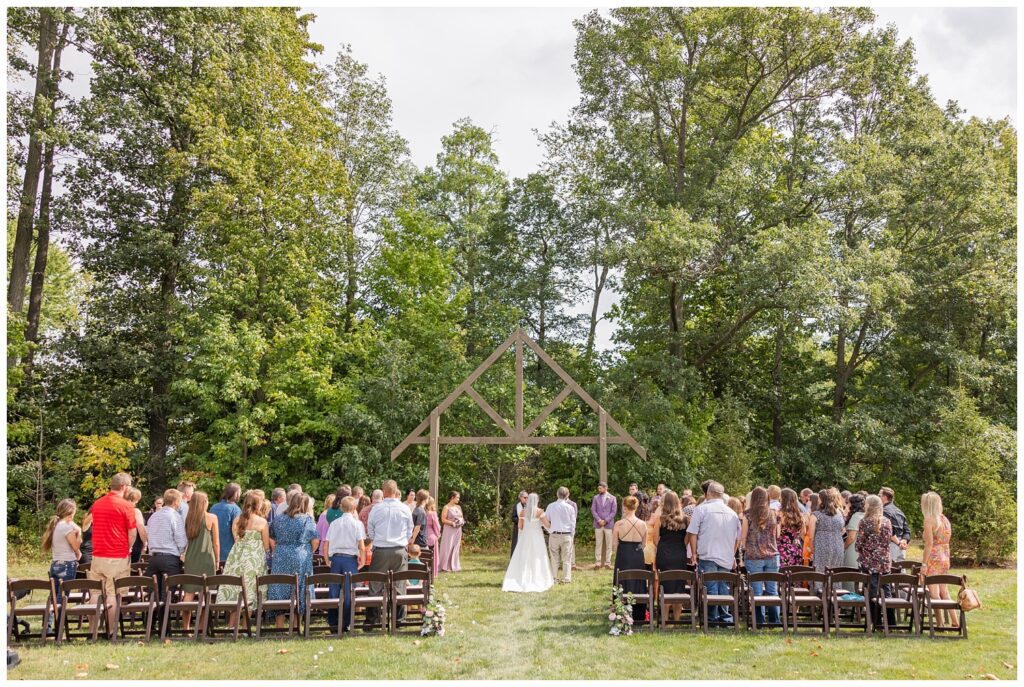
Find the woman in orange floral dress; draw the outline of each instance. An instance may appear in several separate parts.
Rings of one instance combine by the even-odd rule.
[[[943,513],[941,497],[935,492],[929,491],[921,496],[921,507],[924,518],[923,535],[924,541],[923,562],[921,571],[922,581],[925,576],[947,574],[950,568],[950,553],[951,525]],[[947,585],[932,584],[927,588],[931,599],[950,600]],[[950,611],[942,611],[935,620],[940,627],[943,623],[944,614],[952,627],[959,627],[956,615]]]

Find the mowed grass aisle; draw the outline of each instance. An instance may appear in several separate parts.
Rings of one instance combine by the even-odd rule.
[[[913,639],[785,637],[776,632],[758,635],[717,632],[707,635],[682,631],[642,633],[625,639],[607,636],[606,608],[611,571],[579,571],[571,585],[557,587],[545,594],[505,594],[499,590],[507,558],[499,555],[466,554],[462,573],[441,575],[438,587],[450,596],[448,634],[443,638],[421,638],[410,631],[394,638],[358,633],[343,640],[246,640],[198,645],[181,639],[164,646],[157,640],[143,647],[136,643],[19,647],[23,662],[8,677],[28,679],[412,679],[592,679],[780,678],[797,679],[982,678],[986,673],[1003,679],[1016,678],[1016,570],[969,570],[969,578],[982,596],[986,609],[971,613],[969,641]],[[10,576],[45,575],[45,564],[10,560]],[[581,550],[580,562],[588,560]]]

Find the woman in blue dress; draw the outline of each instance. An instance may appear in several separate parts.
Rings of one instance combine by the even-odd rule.
[[[303,617],[306,593],[305,580],[313,571],[313,554],[319,543],[314,519],[312,513],[312,499],[307,495],[296,491],[290,497],[286,513],[275,518],[270,528],[270,537],[276,542],[271,569],[271,574],[295,574],[298,578],[299,606],[299,617]],[[272,600],[285,600],[291,597],[292,591],[288,585],[273,584],[268,587],[268,598]],[[279,612],[275,619],[277,628],[284,628],[285,612]]]

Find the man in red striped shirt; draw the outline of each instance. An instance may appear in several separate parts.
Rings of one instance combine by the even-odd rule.
[[[112,478],[109,493],[95,501],[90,511],[93,517],[93,558],[87,577],[91,580],[97,580],[103,583],[107,607],[108,631],[112,637],[115,631],[114,602],[115,598],[114,579],[130,575],[130,550],[137,536],[134,506],[124,497],[132,482],[131,476],[121,471]]]

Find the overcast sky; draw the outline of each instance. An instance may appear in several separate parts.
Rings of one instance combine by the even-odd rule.
[[[409,142],[414,162],[420,167],[433,163],[442,138],[457,119],[467,116],[495,134],[495,148],[508,175],[525,176],[537,167],[542,154],[533,131],[547,128],[552,121],[564,121],[580,96],[572,66],[575,34],[571,21],[587,13],[585,8],[381,8],[316,8],[312,37],[325,46],[324,60],[332,59],[341,43],[351,43],[355,57],[386,77],[394,106],[394,124]],[[914,40],[920,73],[926,74],[939,104],[956,99],[969,115],[1017,120],[1016,8],[914,8],[877,8],[879,25],[894,23],[902,37]],[[612,324],[604,320],[598,328],[598,347],[611,348]],[[611,293],[602,305],[605,313],[617,297]]]

